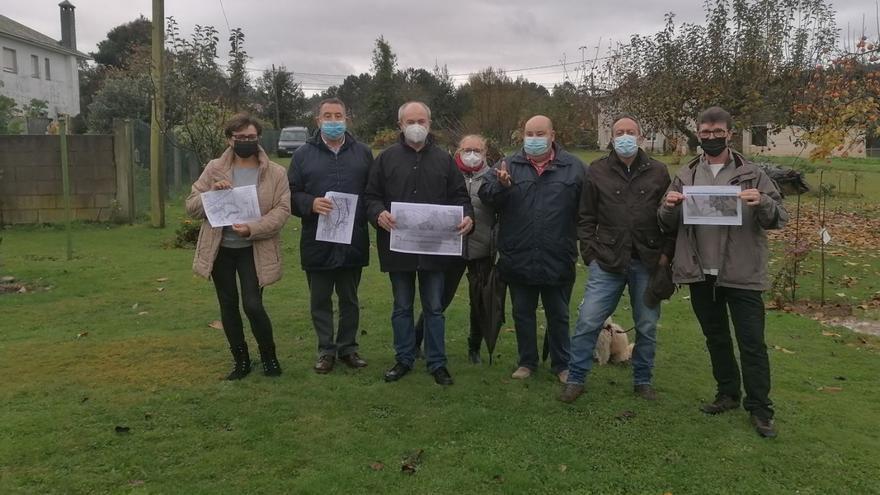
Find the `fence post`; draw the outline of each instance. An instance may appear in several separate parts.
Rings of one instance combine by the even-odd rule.
[[[113,121],[114,149],[114,158],[116,169],[117,192],[116,199],[119,209],[120,217],[130,224],[134,221],[135,216],[133,154],[133,122],[129,119],[117,119]]]
[[[59,122],[60,126],[59,130],[62,176],[63,197],[65,213],[66,251],[67,261],[72,260],[73,256],[73,251],[71,225],[71,209],[70,188],[69,165],[67,128],[68,126],[68,115],[59,115]]]

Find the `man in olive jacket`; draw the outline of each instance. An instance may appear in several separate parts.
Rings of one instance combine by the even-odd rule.
[[[583,261],[589,268],[589,275],[571,343],[571,357],[568,380],[559,398],[564,402],[572,402],[583,393],[585,379],[591,368],[596,342],[607,318],[615,312],[624,288],[628,286],[635,331],[635,341],[632,357],[634,393],[649,401],[656,398],[652,383],[657,324],[660,316],[660,304],[647,304],[644,297],[653,273],[658,270],[665,270],[673,247],[672,238],[662,234],[656,219],[656,210],[671,180],[666,165],[649,157],[639,146],[641,139],[641,128],[635,117],[623,116],[612,123],[613,149],[609,155],[593,162],[588,169],[580,201],[578,231]]]
[[[417,277],[425,330],[425,351],[428,370],[439,385],[450,385],[454,382],[448,370],[445,350],[445,323],[442,304],[444,285],[444,270],[452,263],[458,263],[458,257],[401,253],[390,250],[390,234],[395,226],[395,220],[390,211],[392,202],[402,202],[463,206],[463,220],[458,227],[460,236],[467,234],[473,227],[473,210],[464,179],[450,154],[435,144],[430,131],[430,109],[422,102],[407,102],[400,107],[398,114],[401,134],[398,142],[388,147],[378,156],[370,173],[365,194],[368,220],[377,228],[377,244],[381,270],[389,273],[393,293],[394,305],[391,319],[394,335],[395,365],[384,374],[387,382],[399,380],[412,369],[416,354],[413,306]]]
[[[730,114],[719,107],[711,107],[699,115],[697,132],[703,153],[681,169],[673,180],[658,213],[661,228],[666,232],[677,232],[673,270],[673,282],[689,285],[692,305],[705,337],[717,386],[716,399],[700,408],[706,414],[716,414],[739,408],[741,397],[741,383],[746,393],[743,403],[757,432],[764,437],[776,437],[770,393],[770,365],[764,337],[766,311],[761,292],[769,288],[767,273],[768,259],[767,230],[783,228],[789,218],[775,184],[762,170],[728,147],[732,121]],[[683,188],[692,185],[740,186],[739,198],[742,202],[742,225],[683,225],[682,209],[690,204]],[[729,327],[728,310],[732,321],[739,349],[742,378],[736,361]]]
[[[302,269],[306,272],[310,295],[310,305],[312,320],[318,340],[318,357],[313,369],[316,373],[325,374],[331,372],[337,357],[351,368],[363,368],[368,364],[358,353],[357,335],[359,331],[359,304],[358,291],[362,270],[369,262],[369,239],[363,195],[373,158],[370,148],[359,142],[347,130],[346,106],[338,98],[328,98],[318,104],[316,120],[319,130],[293,154],[288,172],[291,193],[292,214],[302,218],[302,231],[300,237],[300,253]],[[350,244],[345,244],[317,240],[319,216],[335,214],[354,215],[354,224]],[[351,205],[342,202],[338,204],[326,196],[329,191],[359,195],[356,208],[346,211]],[[334,340],[332,295],[335,289],[338,299],[339,315],[336,336]]]

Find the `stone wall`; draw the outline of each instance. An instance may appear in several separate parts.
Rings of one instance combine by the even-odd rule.
[[[56,135],[22,135],[18,136],[0,136],[0,224],[26,224],[63,222],[65,217],[60,146],[60,137]],[[68,137],[69,159],[69,170],[72,220],[105,221],[111,217],[111,204],[117,193],[117,173],[114,158],[114,138],[110,135],[72,135]]]

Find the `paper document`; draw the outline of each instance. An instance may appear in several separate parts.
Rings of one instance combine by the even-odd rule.
[[[330,199],[333,205],[331,212],[326,215],[319,215],[316,236],[316,240],[344,244],[351,244],[351,242],[357,209],[358,195],[338,192],[329,191],[325,194],[325,198]]]
[[[391,202],[391,213],[395,221],[395,227],[391,232],[390,251],[416,254],[439,255],[451,255],[460,256],[462,252],[462,237],[458,232],[458,228],[463,218],[463,206],[438,205],[415,203]]]
[[[200,193],[203,207],[211,227],[219,227],[252,222],[260,220],[261,214],[255,185],[250,185],[235,188],[211,191]]]
[[[742,225],[742,202],[738,195],[741,191],[740,186],[684,186],[682,191],[685,197],[683,204],[683,224],[718,225]]]

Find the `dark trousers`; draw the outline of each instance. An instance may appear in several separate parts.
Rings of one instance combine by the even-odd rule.
[[[241,286],[241,302],[261,354],[274,355],[275,347],[271,322],[262,302],[262,289],[259,285],[254,260],[252,247],[240,248],[230,248],[220,247],[212,269],[212,279],[214,283],[219,303],[223,328],[230,346],[234,348],[246,346],[241,315],[239,309],[239,294],[236,273]]]
[[[539,363],[536,314],[539,296],[543,306],[547,321],[546,331],[549,337],[549,353],[551,361],[551,370],[557,374],[568,368],[570,357],[569,304],[574,281],[563,285],[545,285],[537,286],[512,283],[508,284],[512,305],[512,312],[515,325],[519,358],[518,366],[536,370]]]
[[[444,313],[453,300],[466,268],[469,280],[479,276],[481,280],[486,280],[493,265],[490,257],[472,260],[461,264],[457,264],[444,272],[444,291],[442,297],[442,306]],[[477,299],[480,295],[473,290],[473,286],[469,284],[470,318],[470,325],[468,341],[468,350],[477,352],[480,348],[483,333],[482,329],[483,321],[480,312],[482,305]],[[416,347],[420,348],[423,340],[424,332],[424,315],[420,314],[415,328],[416,332]]]
[[[741,381],[745,391],[744,408],[751,413],[764,418],[772,418],[774,414],[769,396],[771,385],[769,359],[764,338],[765,318],[765,309],[761,291],[738,289],[715,286],[716,277],[707,275],[705,282],[690,284],[691,304],[705,336],[718,393],[732,397],[737,400],[741,398]],[[738,345],[742,370],[742,380],[735,356],[728,319],[728,310],[734,329],[734,333]]]
[[[362,267],[310,271],[306,272],[310,293],[310,306],[313,324],[318,340],[318,355],[345,356],[358,351],[357,336],[359,328],[359,310],[358,289],[362,272]],[[332,297],[335,288],[338,301],[339,315],[335,341],[333,319],[334,315]]]

